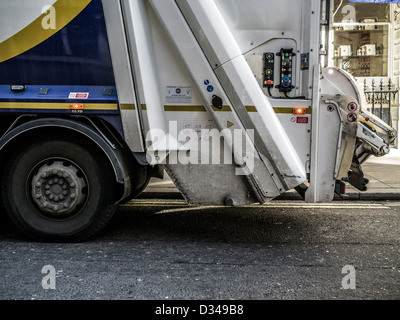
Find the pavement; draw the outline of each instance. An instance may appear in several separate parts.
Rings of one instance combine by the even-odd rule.
[[[356,200],[373,201],[400,200],[400,149],[391,149],[390,153],[383,157],[370,157],[362,166],[365,178],[369,180],[368,191],[360,191],[348,184],[346,189],[347,191],[345,197],[335,196],[335,200]],[[183,199],[181,194],[166,173],[164,179],[153,178],[140,197],[143,199]],[[302,200],[299,194],[294,190],[289,190],[276,200]]]

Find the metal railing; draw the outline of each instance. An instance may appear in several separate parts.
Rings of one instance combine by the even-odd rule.
[[[364,80],[364,92],[367,103],[371,106],[371,112],[379,117],[389,125],[392,126],[392,108],[395,103],[396,105],[396,96],[398,92],[398,88],[394,87],[391,79],[389,78],[387,85],[384,85],[384,80],[381,78],[379,86],[377,86],[374,79],[372,79],[371,86],[367,87],[367,79]]]

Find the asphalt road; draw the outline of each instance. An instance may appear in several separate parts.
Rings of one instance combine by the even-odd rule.
[[[178,200],[165,201],[141,200],[120,207],[111,222],[102,234],[84,243],[52,244],[30,242],[23,237],[2,217],[0,227],[0,300],[125,300],[129,299],[150,300],[297,300],[311,299],[322,300],[396,300],[400,298],[400,202],[335,202],[328,205],[307,205],[302,202],[274,202],[268,205],[237,208],[205,207],[188,207]]]

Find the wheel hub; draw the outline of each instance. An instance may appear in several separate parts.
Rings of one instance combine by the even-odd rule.
[[[55,161],[50,164],[45,164],[41,166],[32,180],[32,194],[33,200],[42,212],[58,216],[74,213],[79,206],[83,204],[86,198],[85,190],[87,190],[87,184],[82,173],[78,168],[71,164],[63,161]]]

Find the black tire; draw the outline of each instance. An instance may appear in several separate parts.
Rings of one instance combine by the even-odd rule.
[[[2,182],[2,193],[5,208],[12,221],[24,233],[34,240],[50,242],[81,241],[94,235],[104,228],[111,218],[115,210],[114,200],[115,178],[106,158],[102,152],[82,139],[59,137],[53,137],[50,141],[48,136],[40,136],[27,141],[12,153],[5,167]]]

